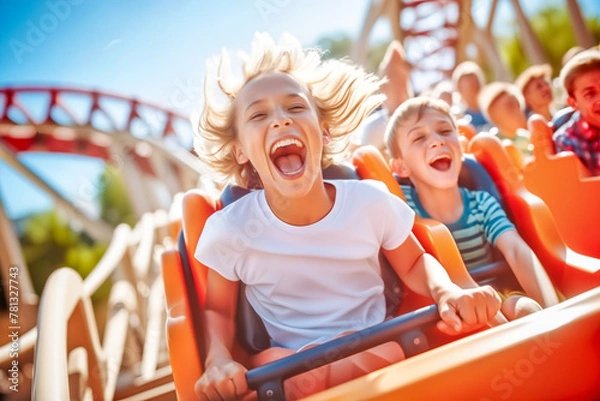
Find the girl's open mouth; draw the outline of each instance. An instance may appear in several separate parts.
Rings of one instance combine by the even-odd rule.
[[[304,167],[306,155],[306,149],[304,145],[300,140],[293,138],[285,138],[275,143],[271,148],[270,155],[270,159],[283,176],[291,177],[301,172]]]

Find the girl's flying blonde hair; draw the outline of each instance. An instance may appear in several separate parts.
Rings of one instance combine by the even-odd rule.
[[[234,156],[233,148],[237,135],[234,123],[235,100],[242,87],[251,80],[265,73],[272,72],[280,72],[288,74],[306,87],[311,100],[316,107],[319,118],[328,126],[332,142],[324,147],[323,156],[323,167],[326,167],[347,151],[350,135],[363,121],[365,117],[382,103],[383,95],[375,95],[380,85],[379,79],[344,60],[322,60],[322,52],[316,49],[303,49],[298,41],[290,35],[284,35],[276,45],[268,33],[257,33],[252,44],[250,55],[240,54],[241,73],[236,77],[232,70],[232,64],[229,53],[224,50],[220,57],[208,61],[204,87],[204,105],[199,119],[198,132],[194,147],[202,162],[217,175],[216,179],[223,182],[232,179],[238,184],[247,187],[253,186],[255,179],[250,163],[238,164]]]

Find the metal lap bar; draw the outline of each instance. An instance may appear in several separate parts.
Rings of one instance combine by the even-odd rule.
[[[468,271],[476,282],[481,283],[481,282],[499,277],[511,271],[505,260],[494,262]]]
[[[437,306],[431,305],[409,313],[404,314],[363,330],[338,338],[259,367],[247,372],[246,376],[249,387],[258,391],[259,401],[278,401],[285,400],[283,389],[283,380],[299,374],[317,368],[390,341],[398,342],[402,334],[427,324],[433,324],[439,320]]]

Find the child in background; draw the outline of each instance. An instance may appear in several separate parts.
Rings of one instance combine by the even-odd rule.
[[[600,50],[590,49],[579,53],[569,60],[561,70],[560,79],[564,88],[568,95],[567,100],[568,105],[574,110],[567,122],[559,126],[553,136],[556,151],[573,151],[593,175],[600,175]]]
[[[399,107],[393,115],[386,131],[386,142],[392,158],[391,163],[392,170],[401,177],[409,178],[414,186],[402,186],[407,202],[421,217],[432,218],[446,225],[455,239],[467,268],[471,269],[493,262],[493,247],[497,247],[506,260],[526,294],[534,299],[512,294],[503,302],[502,311],[508,319],[513,319],[539,310],[541,305],[545,307],[556,304],[558,299],[548,276],[529,246],[523,241],[495,198],[485,191],[471,191],[458,186],[458,179],[462,163],[462,154],[455,121],[446,103],[426,97],[417,97],[409,100]]]
[[[385,129],[391,115],[400,104],[414,95],[410,79],[411,65],[405,60],[404,49],[399,41],[393,40],[389,45],[382,61],[379,66],[379,74],[384,80],[380,89],[385,96],[382,107],[370,115],[363,126],[356,133],[356,142],[360,145],[374,145],[382,154],[386,155],[386,148],[384,139]]]
[[[454,101],[453,99],[455,90],[454,87],[454,83],[450,80],[442,80],[434,86],[432,90],[431,97],[443,100],[452,108]]]
[[[452,283],[443,267],[430,255],[426,254],[411,232],[414,215],[408,206],[375,181],[341,180],[328,182],[323,179],[322,168],[348,145],[350,134],[382,100],[375,95],[380,81],[356,67],[337,60],[322,62],[318,50],[302,50],[299,43],[291,39],[276,45],[267,34],[255,37],[251,53],[243,63],[241,79],[233,79],[227,57],[221,57],[215,75],[207,75],[205,83],[205,105],[200,118],[197,152],[213,171],[244,186],[257,181],[261,187],[212,215],[207,221],[194,256],[208,268],[205,316],[207,354],[204,373],[195,385],[200,399],[218,400],[244,396],[248,391],[245,375],[246,367],[233,360],[231,350],[234,341],[236,304],[239,282],[245,282],[247,299],[262,319],[271,338],[271,348],[250,357],[249,367],[261,365],[334,338],[382,322],[385,318],[384,286],[378,261],[380,251],[384,254],[400,278],[412,289],[431,298],[438,304],[441,320],[437,327],[448,333],[463,332],[485,324],[498,312],[500,304],[499,295],[488,286],[465,290]],[[403,353],[397,343],[386,343],[364,352],[311,371],[313,386],[302,385],[302,375],[285,381],[285,390],[288,398],[300,398],[403,359]]]
[[[518,87],[522,94],[526,105],[525,114],[527,118],[534,113],[541,115],[548,121],[552,120],[553,111],[551,109],[553,101],[553,97],[552,88],[550,82],[552,70],[549,64],[540,64],[531,66],[522,72],[515,81],[515,85]]]
[[[485,78],[482,70],[477,63],[470,61],[464,61],[455,67],[452,74],[452,80],[454,83],[456,90],[460,95],[462,100],[466,103],[466,109],[463,114],[470,117],[469,123],[475,127],[479,131],[485,130],[490,124],[482,112],[478,102],[478,97],[481,90],[485,83]]]
[[[560,76],[554,79],[553,86],[560,92],[556,96],[558,102],[557,103],[558,110],[554,115],[551,124],[555,131],[566,122],[570,119],[574,111],[573,108],[567,105],[567,94],[564,89]],[[574,46],[565,52],[561,60],[561,66],[564,67],[568,61],[572,59],[576,55],[586,50],[586,49],[580,46]]]
[[[525,115],[525,105],[523,97],[518,88],[513,84],[505,82],[494,82],[485,86],[481,91],[479,95],[479,104],[484,115],[495,127],[490,129],[490,133],[494,133],[501,141],[511,143],[519,150],[522,158],[528,158],[531,154],[530,135],[527,129],[527,119]]]

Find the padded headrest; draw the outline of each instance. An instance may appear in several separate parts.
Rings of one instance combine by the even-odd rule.
[[[230,204],[248,194],[251,190],[241,187],[242,186],[228,184],[224,188],[221,194],[220,199],[223,208],[224,207]]]
[[[325,180],[351,179],[355,180],[359,180],[360,178],[354,167],[346,164],[332,164],[323,170],[323,176]]]
[[[482,165],[472,156],[468,154],[464,159],[462,168],[459,177],[459,186],[472,190],[481,190],[486,191],[498,200],[502,205],[502,200],[497,187],[488,173]]]

